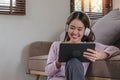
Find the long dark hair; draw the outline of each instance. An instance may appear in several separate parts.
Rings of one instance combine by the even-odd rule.
[[[90,34],[87,36],[83,36],[82,41],[90,42],[95,40],[95,36],[92,30],[90,24],[91,26],[90,21],[90,20],[88,16],[83,12],[79,11],[76,11],[72,13],[71,14],[68,18],[66,24],[66,29],[67,29],[69,24],[75,19],[79,19],[85,26],[85,29],[88,28],[90,29]],[[67,41],[71,40],[70,39],[68,35],[68,34],[67,30],[65,34],[64,42]]]

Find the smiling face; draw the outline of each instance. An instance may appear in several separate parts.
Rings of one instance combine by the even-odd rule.
[[[72,13],[71,14],[67,19],[66,24],[67,26],[65,28],[65,35],[63,43],[64,42],[79,43],[82,41],[85,42],[83,41],[88,42],[96,40],[95,39],[94,33],[93,32],[90,26],[90,20],[88,16],[84,13],[79,11],[76,11]],[[89,35],[85,36],[87,35],[84,35],[85,29],[88,28],[90,29],[90,31]]]
[[[85,28],[84,24],[78,19],[74,19],[74,21],[73,19],[69,25],[68,26],[68,30],[67,28],[68,35],[70,39],[68,42],[73,43],[80,43],[82,38],[83,38],[84,34]]]

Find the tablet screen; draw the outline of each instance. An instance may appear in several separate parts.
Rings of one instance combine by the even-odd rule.
[[[66,62],[72,58],[76,58],[80,60],[82,62],[90,62],[90,60],[89,60],[84,57],[83,56],[83,52],[85,52],[87,48],[94,49],[95,49],[95,43],[81,43],[77,44],[69,43],[61,43],[60,45],[59,52],[59,56],[58,61],[61,62]]]

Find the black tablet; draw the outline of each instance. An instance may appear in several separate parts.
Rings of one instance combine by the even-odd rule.
[[[61,43],[60,45],[59,52],[59,56],[58,61],[61,62],[66,62],[72,58],[77,58],[82,62],[90,62],[90,60],[89,60],[84,57],[83,56],[83,52],[86,51],[87,48],[94,49],[95,49],[95,43],[81,43],[77,44],[69,43]]]

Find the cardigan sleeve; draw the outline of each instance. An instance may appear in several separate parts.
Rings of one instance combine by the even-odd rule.
[[[59,71],[59,68],[58,70],[56,66],[57,54],[57,46],[55,42],[54,41],[50,48],[48,56],[47,63],[45,69],[45,71],[48,76],[52,76],[57,72]]]
[[[110,57],[120,54],[120,49],[114,46],[110,45],[106,45],[96,42],[95,41],[96,47],[95,49],[98,51],[102,51],[108,54],[110,55],[107,57]]]

